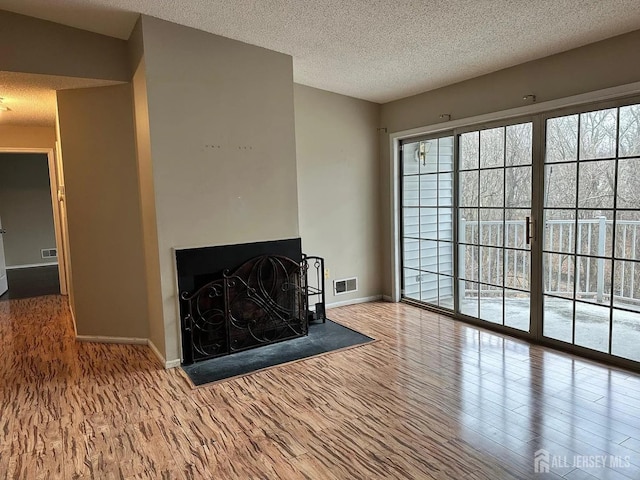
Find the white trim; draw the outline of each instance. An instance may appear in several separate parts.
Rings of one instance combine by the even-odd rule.
[[[179,367],[181,363],[180,359],[173,360],[167,361],[155,345],[151,340],[152,339],[147,339],[146,343],[155,355],[165,369],[169,369]]]
[[[61,283],[64,279],[64,287],[63,294],[72,296],[71,274],[70,253],[67,212],[65,200],[65,190],[64,167],[62,157],[59,123],[57,115],[56,120],[56,138],[54,155],[55,159],[55,167],[57,183],[56,198],[56,203],[60,225],[59,239],[56,240],[58,247],[58,257],[61,263]]]
[[[384,297],[381,295],[375,295],[373,296],[365,297],[348,300],[331,303],[326,305],[326,309],[340,307],[350,305],[373,302],[381,300]]]
[[[66,263],[66,258],[64,254],[64,249],[62,237],[62,220],[60,210],[58,190],[59,192],[59,178],[54,149],[52,149],[47,153],[50,184],[50,190],[53,214],[56,256],[58,262],[62,268],[59,268],[58,273],[61,295],[68,295],[66,271],[65,267]]]
[[[69,298],[67,298],[67,302],[71,316],[74,330],[74,334],[77,339],[78,334],[75,314],[73,309]]]
[[[175,359],[173,360],[169,360],[165,362],[165,369],[169,369],[176,368],[181,366],[181,360],[179,359]]]
[[[387,295],[383,295],[382,298],[383,301],[388,302],[396,303],[392,297]]]
[[[50,263],[45,263],[27,264],[10,266],[6,266],[6,269],[9,270],[20,269],[33,268],[49,266],[59,266],[58,262],[48,262]]]
[[[391,190],[390,195],[391,217],[391,267],[392,287],[391,298],[396,302],[400,300],[400,280],[399,269],[401,264],[399,242],[399,223],[400,219],[398,202],[400,190],[398,174],[399,168],[399,146],[400,140],[427,134],[432,134],[478,124],[552,111],[568,107],[615,99],[640,93],[640,81],[627,84],[543,102],[441,123],[389,133],[390,165],[390,182]]]
[[[128,337],[120,337],[100,336],[80,335],[76,335],[76,340],[82,342],[104,343],[115,344],[124,344],[143,345],[147,345],[148,339],[144,338]]]
[[[396,172],[399,172],[399,164],[400,160],[398,157],[400,138],[399,134],[390,134],[390,179],[391,191],[390,200],[391,204],[392,226],[390,234],[391,236],[391,270],[392,288],[391,295],[392,301],[397,302],[400,300],[400,292],[401,288],[400,281],[400,274],[399,270],[401,265],[400,252],[400,232],[399,197],[400,193],[399,176]]]

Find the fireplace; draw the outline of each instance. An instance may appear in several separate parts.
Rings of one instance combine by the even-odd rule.
[[[183,354],[183,363],[188,364],[306,335],[310,317],[309,298],[322,294],[322,301],[316,304],[316,317],[324,318],[324,291],[314,285],[310,286],[308,273],[309,263],[301,251],[300,238],[267,242],[176,250],[176,262],[179,288]],[[311,268],[315,271],[313,277],[318,277],[321,259],[314,257]]]

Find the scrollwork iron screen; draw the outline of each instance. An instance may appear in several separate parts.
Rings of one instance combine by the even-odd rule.
[[[188,336],[186,344],[191,347],[191,352],[183,352],[185,365],[191,363],[289,339],[306,335],[308,331],[308,313],[306,279],[306,262],[301,264],[283,256],[266,255],[249,260],[233,272],[225,271],[222,279],[210,282],[193,293],[182,292],[180,296],[183,306],[183,334]]]

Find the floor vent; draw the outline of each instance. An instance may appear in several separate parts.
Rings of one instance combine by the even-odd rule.
[[[53,258],[57,258],[57,251],[56,247],[51,249],[41,249],[41,257],[44,259]]]
[[[357,277],[352,278],[337,280],[334,281],[334,294],[337,295],[344,294],[352,292],[357,291]]]

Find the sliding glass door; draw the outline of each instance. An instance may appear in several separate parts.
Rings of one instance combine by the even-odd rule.
[[[546,137],[544,210],[545,226],[543,247],[544,291],[543,336],[556,340],[640,362],[640,220],[640,105],[636,104],[553,117],[546,120]]]
[[[475,318],[525,331],[530,331],[530,250],[532,154],[532,123],[527,122],[455,134],[447,134],[404,142],[402,146],[402,224],[403,296],[407,299],[450,310]],[[454,146],[458,141],[457,162]],[[458,268],[454,276],[454,262]]]
[[[529,332],[530,326],[531,218],[532,159],[533,130],[531,122],[522,123],[466,132],[459,135],[458,202],[458,240],[459,312],[467,316]]]
[[[456,316],[490,324],[572,349],[584,349],[640,363],[640,103],[620,102],[601,108],[582,108],[489,125],[403,141],[401,156],[401,202],[402,298],[447,311]]]

